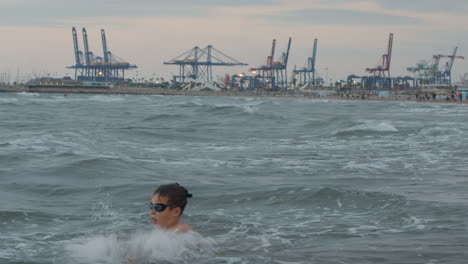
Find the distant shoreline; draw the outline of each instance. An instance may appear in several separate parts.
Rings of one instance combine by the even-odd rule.
[[[67,95],[70,94],[105,94],[122,95],[126,94],[131,95],[162,95],[185,96],[222,96],[245,97],[260,97],[283,98],[301,98],[310,99],[333,100],[356,101],[372,101],[395,102],[439,103],[445,103],[468,104],[468,100],[458,101],[460,100],[452,100],[448,101],[444,98],[435,100],[416,100],[415,96],[401,95],[398,97],[392,96],[385,98],[376,96],[372,96],[362,99],[358,97],[347,97],[334,95],[320,96],[315,96],[312,94],[320,91],[292,92],[277,92],[265,91],[261,92],[249,91],[201,91],[160,88],[128,87],[98,88],[54,88],[34,87],[30,88],[25,86],[0,87],[0,92],[13,93],[29,92],[34,93],[54,93]]]

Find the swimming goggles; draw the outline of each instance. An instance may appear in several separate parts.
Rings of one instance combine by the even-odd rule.
[[[169,204],[158,203],[154,204],[150,202],[149,204],[149,208],[152,209],[153,209],[157,212],[162,212],[169,206],[171,205]]]
[[[168,207],[176,204],[182,201],[178,201],[170,204],[157,203],[155,204],[154,205],[151,201],[149,204],[149,208],[151,209],[153,209],[157,212],[162,212]]]

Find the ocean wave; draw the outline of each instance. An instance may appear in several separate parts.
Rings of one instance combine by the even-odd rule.
[[[156,121],[163,120],[174,121],[182,118],[186,118],[187,116],[180,114],[155,114],[144,118],[143,121],[143,122],[150,121]]]
[[[324,128],[331,131],[337,128],[337,127],[341,127],[345,128],[351,126],[357,125],[358,123],[354,121],[350,120],[351,117],[347,115],[338,115],[333,117],[325,119],[318,118],[316,119],[310,119],[305,122],[304,126],[307,128],[313,128],[314,130],[318,129],[322,129]]]
[[[0,147],[6,147],[11,146],[11,143],[7,142],[2,142],[4,143],[0,143]]]
[[[26,92],[22,91],[24,92],[16,93],[17,95],[26,96],[32,96],[36,97],[41,95],[38,93],[30,92]]]
[[[108,103],[121,102],[125,100],[125,96],[117,95],[95,95],[90,97],[89,96],[89,100],[100,102]]]
[[[368,170],[366,171],[382,171],[390,167],[389,166],[389,165],[385,163],[377,161],[370,161],[363,163],[359,163],[355,161],[348,161],[344,166],[345,169]]]
[[[234,227],[224,238],[228,240],[256,232],[276,245],[287,243],[287,236],[300,236],[301,230],[312,236],[328,236],[334,238],[358,237],[372,235],[382,235],[386,233],[407,233],[425,230],[434,230],[433,220],[420,215],[431,215],[438,212],[437,208],[423,202],[409,200],[404,196],[390,193],[332,188],[323,188],[315,189],[298,187],[296,188],[282,188],[266,192],[245,193],[240,196],[244,197],[235,201],[239,208],[257,208],[263,205],[263,212],[270,212],[268,217],[261,212],[255,211],[238,216],[234,214],[230,217],[225,210],[217,218],[229,219]],[[268,234],[267,228],[271,228],[279,230],[274,234]],[[270,248],[269,244],[258,247],[262,250]],[[422,207],[422,211],[414,210]],[[268,208],[275,209],[272,213]]]
[[[457,127],[456,128],[457,124],[447,124],[449,125],[441,126],[426,127],[422,129],[421,129],[419,134],[428,137],[441,137],[460,136],[466,134],[466,132],[461,129]]]
[[[18,100],[17,98],[16,98],[0,98],[0,104],[13,104],[19,101]]]
[[[394,125],[391,121],[381,121],[371,120],[367,120],[358,125],[349,128],[338,130],[333,133],[334,136],[358,136],[378,134],[387,133],[394,133],[399,131]]]
[[[217,114],[221,115],[244,114],[254,114],[259,112],[259,107],[263,105],[271,105],[271,102],[263,101],[249,101],[245,103],[234,104],[222,103],[211,104],[207,103],[203,103],[196,101],[187,102],[175,104],[171,106],[181,109],[188,108],[201,113],[208,113],[217,115]]]
[[[35,211],[29,211],[25,210],[23,211],[0,211],[0,217],[3,222],[11,222],[22,221],[27,220],[35,222],[43,221],[47,221],[51,219],[57,218],[57,216],[52,214],[43,212]]]
[[[121,102],[125,101],[125,96],[121,95],[95,95],[87,96],[72,94],[67,96],[54,94],[52,95],[42,96],[36,97],[36,96],[26,99],[30,102],[41,104],[41,105],[49,103],[71,103],[88,102],[93,101],[91,102],[106,103],[114,103]]]
[[[12,141],[6,142],[10,145],[7,145],[14,150],[28,150],[28,152],[44,152],[49,150],[52,148],[47,144],[53,137],[50,135],[40,135],[36,136],[25,136],[11,140]]]
[[[390,193],[380,192],[374,192],[333,188],[326,187],[317,189],[298,187],[285,187],[267,191],[263,191],[244,193],[240,196],[244,197],[240,199],[238,194],[235,198],[227,196],[225,200],[234,200],[236,204],[241,205],[247,203],[260,203],[269,206],[288,206],[293,205],[297,208],[317,206],[331,208],[349,208],[354,210],[358,207],[365,210],[372,208],[380,208],[385,205],[387,207],[390,205],[398,206],[407,202],[406,198],[402,196]]]
[[[17,136],[11,140],[4,143],[8,143],[7,147],[16,152],[20,150],[27,150],[28,153],[35,152],[43,152],[52,151],[56,153],[65,153],[70,152],[74,154],[81,153],[89,152],[89,139],[87,139],[85,135],[79,133],[69,132],[61,132],[56,134],[52,133],[32,134],[26,134]]]
[[[211,258],[215,250],[215,241],[211,239],[203,237],[197,233],[191,232],[181,234],[165,231],[156,228],[149,232],[140,232],[130,235],[113,233],[109,235],[98,235],[79,238],[66,242],[65,248],[73,263],[106,263],[113,264],[133,262],[144,263],[192,263],[197,260]]]
[[[49,166],[45,167],[49,173],[53,173],[53,175],[61,175],[71,177],[75,177],[80,174],[83,174],[82,178],[87,177],[93,177],[92,175],[88,175],[86,172],[90,173],[94,173],[101,172],[104,170],[112,171],[125,170],[131,170],[131,168],[136,168],[139,166],[135,164],[133,159],[126,158],[125,156],[118,156],[98,154],[97,155],[87,156],[76,156],[71,159],[66,159],[57,161],[56,163]]]

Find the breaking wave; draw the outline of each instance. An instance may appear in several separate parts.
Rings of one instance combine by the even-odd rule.
[[[389,121],[383,121],[365,120],[362,124],[358,125],[348,128],[336,131],[334,134],[336,136],[353,136],[364,135],[384,133],[394,133],[400,131]]]
[[[215,251],[215,241],[211,239],[203,237],[195,232],[191,232],[180,234],[176,234],[173,232],[155,229],[150,232],[140,232],[129,235],[120,235],[116,234],[102,235],[76,239],[68,242],[65,247],[68,254],[75,263],[107,263],[111,264],[126,263],[192,263],[198,259],[206,258],[212,256]]]

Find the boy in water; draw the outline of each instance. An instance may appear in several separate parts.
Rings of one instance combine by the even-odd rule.
[[[179,219],[181,216],[187,203],[187,198],[193,197],[187,190],[187,189],[177,183],[170,184],[162,185],[156,189],[152,196],[150,205],[152,219],[154,224],[166,230],[174,231],[180,233],[191,231],[193,229],[188,225],[180,222]]]

